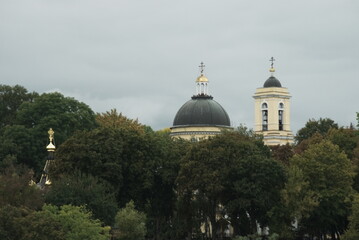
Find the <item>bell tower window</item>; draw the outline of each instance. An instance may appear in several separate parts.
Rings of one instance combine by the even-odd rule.
[[[278,129],[281,131],[285,130],[283,128],[283,120],[284,104],[282,103],[279,104],[278,117]]]
[[[262,131],[268,131],[268,107],[267,103],[263,103],[262,106]]]

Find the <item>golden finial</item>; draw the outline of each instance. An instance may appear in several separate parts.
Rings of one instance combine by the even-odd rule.
[[[199,67],[201,72],[201,74],[196,80],[196,82],[208,82],[208,80],[204,75],[203,73],[204,71],[205,66],[203,62],[202,61]]]
[[[48,132],[49,136],[50,143],[51,142],[53,142],[54,134],[55,133],[51,127]]]
[[[54,151],[56,147],[55,146],[53,141],[54,139],[54,133],[55,133],[52,129],[51,127],[48,132],[49,136],[49,140],[50,142],[47,147],[47,150],[50,151]]]
[[[271,63],[271,67],[269,71],[273,74],[275,71],[274,67],[273,67],[275,59],[273,58],[275,57],[271,57],[271,59],[269,60]]]

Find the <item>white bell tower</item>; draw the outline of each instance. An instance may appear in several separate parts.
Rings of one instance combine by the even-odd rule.
[[[292,132],[290,129],[290,95],[287,88],[282,87],[280,82],[274,75],[275,70],[273,66],[275,60],[273,57],[269,60],[272,61],[270,70],[271,76],[266,81],[262,87],[257,89],[253,97],[255,101],[255,122],[254,129],[255,133],[263,135],[264,144],[271,146],[276,145],[294,144],[294,137]]]

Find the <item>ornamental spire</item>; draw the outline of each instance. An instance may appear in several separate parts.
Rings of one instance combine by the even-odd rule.
[[[49,136],[49,143],[46,148],[48,152],[48,156],[42,173],[40,180],[37,184],[37,185],[40,189],[44,189],[45,187],[46,186],[51,185],[51,181],[49,176],[49,172],[50,166],[54,160],[54,153],[56,148],[54,144],[54,133],[55,133],[51,127],[48,132]]]
[[[51,127],[48,132],[49,136],[49,143],[47,147],[46,148],[49,152],[51,151],[55,151],[55,147],[56,148],[54,144],[54,133],[55,133]]]
[[[274,57],[270,57],[272,58],[269,60],[271,63],[271,67],[269,71],[270,71],[272,76],[273,76],[274,71],[275,73],[274,65],[274,61],[275,61]]]
[[[201,74],[196,80],[196,91],[198,96],[207,96],[208,94],[208,82],[209,82],[207,78],[203,74],[205,66],[203,62],[201,62],[199,67],[200,69]]]
[[[200,69],[201,75],[203,75],[204,70],[205,66],[203,62],[201,62],[199,67]]]

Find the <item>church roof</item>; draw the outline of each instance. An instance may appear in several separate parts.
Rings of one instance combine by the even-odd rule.
[[[273,76],[272,76],[268,78],[265,82],[263,86],[264,88],[275,87],[282,87],[282,86],[279,80]]]
[[[230,121],[229,117],[227,113],[221,105],[214,100],[212,96],[204,95],[197,95],[192,97],[192,99],[186,102],[179,110],[176,115],[174,119],[173,125],[174,127],[179,126],[230,126]]]

